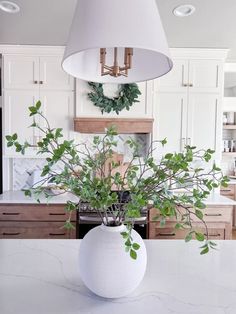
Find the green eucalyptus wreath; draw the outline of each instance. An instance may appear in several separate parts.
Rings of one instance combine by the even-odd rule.
[[[88,84],[92,89],[93,91],[88,93],[88,96],[95,106],[99,107],[103,115],[104,112],[110,113],[111,111],[115,111],[117,115],[124,109],[129,110],[132,105],[137,102],[139,102],[138,97],[141,93],[139,89],[137,84],[134,83],[130,84],[124,84],[120,85],[120,88],[118,96],[113,98],[110,98],[104,95],[103,86],[103,84],[101,83],[88,82]]]

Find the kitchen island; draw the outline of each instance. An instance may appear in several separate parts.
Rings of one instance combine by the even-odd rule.
[[[88,230],[87,225],[85,229],[82,228],[82,217],[78,218],[75,211],[71,213],[71,220],[76,229],[63,229],[64,222],[69,218],[70,213],[64,209],[67,201],[79,202],[78,198],[69,193],[57,195],[48,200],[41,196],[39,205],[34,197],[26,197],[22,191],[8,191],[0,195],[0,238],[23,239],[70,239],[81,238]],[[204,201],[210,211],[205,218],[209,225],[210,233],[212,239],[232,239],[232,212],[236,201],[232,200],[217,193],[213,193]],[[166,225],[166,230],[160,230],[156,227],[157,222],[152,223],[146,215],[145,216],[148,220],[148,227],[144,226],[141,231],[143,238],[147,237],[152,239],[157,238],[165,238],[169,239],[173,238],[182,239],[186,236],[179,229],[178,234],[173,234],[173,225]],[[85,216],[96,220],[94,216],[86,210]],[[83,221],[83,224],[87,222]]]
[[[78,272],[78,255],[80,240],[0,240],[0,314],[85,314],[119,314],[123,313],[148,314],[158,313],[163,314],[236,314],[236,241],[217,241],[218,249],[202,257],[199,253],[199,242],[193,241],[187,244],[182,240],[171,241],[167,240],[146,240],[148,259],[147,271],[143,281],[136,291],[127,297],[119,299],[103,299],[93,294],[83,285]]]

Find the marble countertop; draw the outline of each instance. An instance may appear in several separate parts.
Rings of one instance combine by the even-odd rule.
[[[31,197],[26,197],[22,191],[7,191],[0,195],[0,204],[33,204],[37,203],[35,198]],[[236,205],[236,201],[230,199],[217,193],[212,193],[212,195],[205,200],[205,204],[208,205]],[[64,204],[69,200],[73,201],[78,202],[78,198],[73,195],[69,193],[65,193],[65,194],[54,196],[49,201],[41,196],[40,201],[43,204],[49,203],[52,204]]]
[[[7,314],[103,314],[119,314],[123,313],[148,314],[236,314],[236,241],[217,241],[219,250],[211,251],[208,255],[200,256],[199,251],[199,242],[193,241],[187,244],[181,240],[145,240],[148,254],[148,262],[146,274],[143,281],[136,291],[124,298],[107,300],[96,296],[83,285],[78,272],[78,255],[80,240],[0,240],[0,314]]]
[[[0,204],[33,204],[37,203],[36,198],[32,197],[27,197],[25,196],[23,191],[7,191],[0,195]],[[79,201],[77,197],[76,197],[70,193],[65,193],[63,194],[54,196],[48,200],[44,197],[40,197],[40,203],[45,204],[49,203],[50,204],[66,204],[67,201],[73,201],[77,202]]]

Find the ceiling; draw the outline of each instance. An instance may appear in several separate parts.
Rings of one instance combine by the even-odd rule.
[[[229,59],[236,59],[236,0],[191,0],[187,1],[175,0],[157,0],[158,5],[164,28],[166,32],[168,42],[170,47],[191,47],[214,48],[230,48]],[[20,6],[21,10],[18,14],[9,14],[5,13],[0,10],[0,44],[23,44],[46,45],[65,45],[77,0],[13,0]],[[196,9],[194,15],[184,18],[177,18],[172,14],[172,10],[178,5],[187,3],[195,5]]]

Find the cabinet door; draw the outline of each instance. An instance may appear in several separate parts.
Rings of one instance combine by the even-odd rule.
[[[121,111],[118,116],[115,112],[102,114],[100,108],[96,107],[88,98],[88,93],[92,91],[87,82],[80,80],[76,80],[76,117],[91,117],[100,118],[104,117],[117,118],[152,118],[153,94],[153,81],[138,83],[139,89],[142,94],[138,97],[139,102],[135,103],[131,106],[130,110],[125,110]],[[104,84],[103,86],[104,94],[108,97],[114,98],[113,97],[118,94],[119,86],[115,84]]]
[[[182,90],[184,93],[187,89],[188,85],[188,61],[184,60],[174,59],[173,62],[173,67],[171,71],[165,75],[161,77],[158,81],[159,81],[159,90],[161,91],[165,91],[178,92]]]
[[[74,90],[74,78],[66,73],[62,68],[61,64],[62,60],[62,57],[58,56],[48,56],[44,57],[40,57],[40,89],[55,90]]]
[[[42,104],[42,110],[44,114],[47,118],[51,127],[54,128],[63,128],[63,134],[65,139],[70,139],[70,133],[73,129],[74,107],[74,94],[73,92],[45,91],[40,93],[40,97]],[[40,123],[44,123],[45,127],[45,121],[41,120]]]
[[[39,90],[39,58],[32,56],[24,56],[8,55],[3,57],[4,70],[3,77],[3,88],[8,89],[30,89]]]
[[[29,117],[29,112],[28,107],[35,104],[35,103],[39,98],[39,93],[32,91],[5,91],[4,96],[4,124],[5,135],[11,135],[16,132],[18,135],[19,142],[23,143],[23,142],[27,141],[33,145],[38,139],[38,134],[37,130],[33,128],[29,128],[33,121],[32,117]],[[12,155],[18,157],[22,157],[22,154],[16,153],[14,148],[7,148],[5,141],[5,155]],[[32,148],[26,149],[26,155],[36,155],[36,150]]]
[[[221,92],[222,81],[223,77],[223,66],[221,62],[214,60],[193,60],[189,61],[189,88],[191,92]]]
[[[186,94],[179,93],[159,93],[158,98],[157,123],[157,136],[154,137],[160,140],[167,138],[167,144],[163,147],[159,147],[159,152],[162,154],[169,152],[178,152],[182,151],[185,145],[186,137],[186,129],[187,107],[187,98]]]
[[[209,148],[215,150],[220,147],[217,142],[217,124],[219,112],[219,100],[216,95],[213,94],[195,93],[189,95],[188,121],[187,136],[188,140],[188,144],[193,145],[200,149],[207,149]]]

